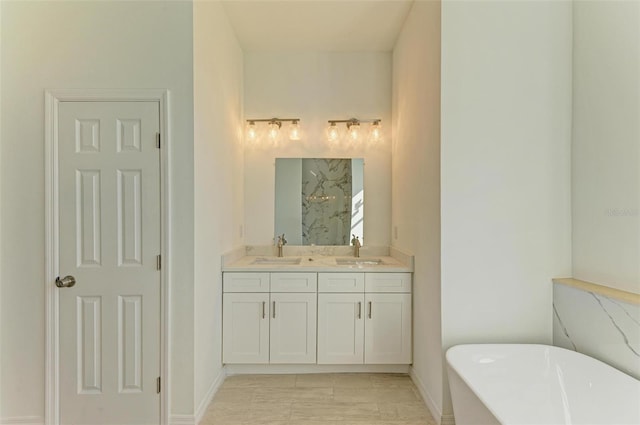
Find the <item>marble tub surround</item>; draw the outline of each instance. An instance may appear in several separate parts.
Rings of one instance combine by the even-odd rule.
[[[608,298],[615,299],[629,304],[640,305],[640,294],[636,293],[633,293],[605,286],[594,283],[572,278],[555,278],[553,280],[554,284],[560,284],[573,287],[585,291],[604,296]]]
[[[577,351],[598,359],[640,380],[640,296],[630,293],[609,288],[604,286],[572,279],[554,279],[553,300],[553,341],[554,345]]]

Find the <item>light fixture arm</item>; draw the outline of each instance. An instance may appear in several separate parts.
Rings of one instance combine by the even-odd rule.
[[[282,122],[288,122],[297,123],[301,120],[298,118],[279,118],[273,117],[275,118],[263,119],[246,119],[246,123],[252,124],[258,122],[267,122],[277,124],[280,126],[282,125]]]
[[[349,118],[351,119],[337,120],[328,120],[329,128],[327,131],[327,136],[330,142],[334,143],[340,138],[336,124],[339,123],[345,123],[351,140],[353,143],[361,138],[361,123],[371,123],[370,140],[375,141],[379,141],[381,137],[380,127],[381,129],[381,119],[377,118],[373,119],[365,119]]]
[[[329,124],[333,125],[337,123],[346,123],[347,127],[363,123],[368,123],[379,124],[381,121],[381,119],[362,119],[350,118],[352,119],[340,120],[328,120]]]

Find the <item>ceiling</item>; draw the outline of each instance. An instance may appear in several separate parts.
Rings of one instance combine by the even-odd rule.
[[[414,0],[292,0],[286,1],[264,0],[227,0],[223,3],[228,16],[243,49],[249,51],[295,50],[330,51],[391,51]]]

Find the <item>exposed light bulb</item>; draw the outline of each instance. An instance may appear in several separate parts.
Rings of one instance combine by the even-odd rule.
[[[257,133],[256,129],[255,122],[251,121],[249,121],[246,127],[246,137],[248,141],[255,141],[257,137]]]
[[[370,136],[371,141],[376,142],[377,142],[382,139],[382,134],[380,121],[375,121],[372,125],[371,127]]]
[[[332,122],[327,130],[327,137],[330,142],[335,142],[337,141],[339,137],[339,132],[336,123]]]
[[[359,137],[359,134],[360,126],[358,122],[353,122],[349,124],[348,129],[349,137],[350,137],[352,141],[357,141]]]
[[[280,129],[281,123],[277,121],[273,121],[269,123],[268,130],[268,134],[270,139],[275,141],[278,137]]]
[[[289,136],[290,140],[292,140],[296,141],[301,139],[300,127],[298,121],[293,120],[289,130]]]

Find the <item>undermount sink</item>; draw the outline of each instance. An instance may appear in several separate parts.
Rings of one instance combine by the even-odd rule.
[[[378,258],[336,258],[335,262],[338,265],[379,265],[384,264],[382,260]]]
[[[253,260],[252,264],[261,265],[259,264],[266,265],[298,265],[301,261],[301,257],[287,257],[267,258],[261,257]]]

